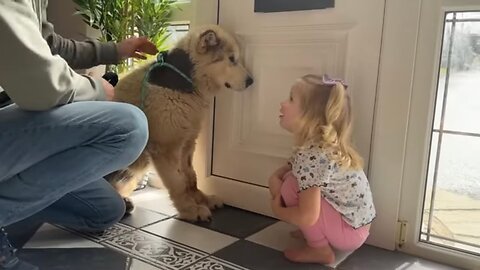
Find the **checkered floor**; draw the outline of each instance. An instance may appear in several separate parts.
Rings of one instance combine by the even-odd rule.
[[[39,266],[41,270],[122,270],[185,269],[191,270],[210,269],[214,270],[265,269],[326,269],[335,268],[344,270],[355,269],[455,269],[450,267],[403,254],[384,250],[368,246],[363,247],[352,254],[337,254],[337,262],[329,266],[309,264],[294,264],[283,258],[281,251],[288,246],[303,245],[302,241],[291,238],[288,233],[294,228],[289,225],[271,218],[227,206],[222,209],[215,211],[213,220],[208,223],[193,224],[175,219],[176,211],[172,206],[167,194],[161,190],[146,189],[135,194],[133,198],[137,208],[133,214],[109,230],[101,234],[84,234],[47,224],[33,228],[11,228],[14,244],[21,247],[20,257]]]

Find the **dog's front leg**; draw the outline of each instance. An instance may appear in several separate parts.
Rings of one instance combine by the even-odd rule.
[[[192,164],[193,155],[195,148],[195,139],[191,139],[186,141],[183,147],[182,152],[182,170],[186,176],[187,186],[187,190],[195,200],[198,204],[202,204],[207,206],[211,210],[222,207],[223,203],[221,199],[214,195],[205,195],[202,191],[198,189],[197,184],[197,176]]]
[[[199,220],[206,221],[210,219],[211,213],[208,207],[202,204],[198,204],[190,192],[188,192],[188,184],[186,175],[182,169],[182,145],[155,145],[149,146],[149,152],[151,156],[152,162],[161,178],[164,185],[169,192],[172,201],[179,214],[179,218],[191,221],[197,221]]]

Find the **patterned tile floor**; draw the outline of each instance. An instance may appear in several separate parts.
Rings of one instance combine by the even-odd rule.
[[[164,191],[146,189],[135,194],[133,199],[138,207],[133,214],[102,234],[84,234],[47,224],[39,226],[28,224],[9,229],[14,243],[21,248],[19,256],[26,260],[39,266],[41,270],[148,270],[161,269],[204,270],[276,269],[329,269],[334,268],[344,270],[407,269],[412,270],[457,269],[400,253],[388,251],[366,245],[352,254],[337,254],[337,262],[330,266],[291,263],[284,259],[281,252],[286,246],[301,245],[301,241],[288,237],[291,226],[277,220],[228,206],[215,212],[213,220],[208,223],[193,224],[175,219],[176,212]]]

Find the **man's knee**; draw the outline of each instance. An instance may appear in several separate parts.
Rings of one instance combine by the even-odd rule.
[[[124,128],[132,130],[143,129],[147,129],[147,122],[146,117],[142,110],[133,105],[125,103],[121,103],[117,102],[118,103],[112,103],[112,111],[117,117],[118,121],[122,122]]]
[[[144,113],[140,109],[135,106],[129,104],[123,103],[116,103],[115,109],[111,112],[117,117],[116,121],[112,124],[117,125],[116,129],[130,135],[141,144],[145,144],[148,138],[148,124],[147,119]]]
[[[145,147],[148,139],[148,123],[145,114],[139,109],[133,105],[122,103],[113,103],[110,112],[113,118],[113,131],[118,137],[114,136],[110,137],[112,140],[116,140],[116,138],[120,138],[124,155],[128,162],[132,162],[138,157]]]

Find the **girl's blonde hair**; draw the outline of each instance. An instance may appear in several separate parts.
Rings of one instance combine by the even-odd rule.
[[[318,144],[323,148],[327,150],[327,154],[343,168],[351,168],[360,169],[363,165],[363,160],[352,144],[352,124],[351,105],[350,98],[345,89],[342,83],[338,82],[334,86],[330,85],[323,85],[322,77],[310,74],[303,76],[300,80],[300,104],[303,114],[300,121],[299,130],[295,135],[297,147],[312,143]]]

